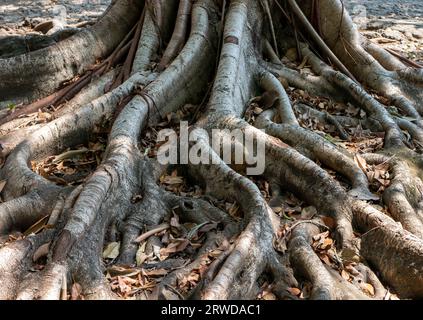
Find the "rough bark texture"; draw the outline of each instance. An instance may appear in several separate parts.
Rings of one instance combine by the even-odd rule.
[[[20,118],[4,108],[1,134],[3,166],[1,170],[0,236],[33,230],[15,241],[12,236],[0,246],[0,299],[63,299],[74,283],[80,285],[85,299],[117,298],[106,279],[102,252],[106,243],[119,239],[120,251],[113,264],[123,266],[134,265],[141,235],[146,230],[156,230],[142,237],[149,251],[157,240],[156,234],[171,227],[166,222],[177,211],[180,219],[198,226],[215,221],[220,227],[208,231],[201,247],[192,249],[189,263],[182,265],[171,259],[158,263],[171,270],[150,293],[149,299],[173,299],[190,298],[213,299],[256,298],[265,280],[276,298],[297,299],[294,288],[309,285],[311,299],[384,299],[390,290],[402,298],[423,298],[423,209],[422,157],[423,129],[421,120],[423,75],[421,69],[407,68],[401,61],[361,37],[340,0],[308,1],[234,0],[230,1],[192,0],[143,1],[117,0],[96,24],[65,39],[41,39],[34,51],[23,53],[17,48],[16,55],[0,59],[0,107],[16,102],[20,116],[36,111],[38,106],[53,115],[45,121],[19,130],[28,118]],[[160,126],[167,115],[183,110],[188,105],[196,105],[190,112],[191,131],[204,155],[213,159],[212,164],[190,163],[177,167],[189,180],[203,189],[201,198],[167,191],[159,182],[160,177],[173,168],[163,167],[141,147],[147,130]],[[100,164],[81,183],[64,185],[35,172],[30,164],[88,142],[101,130],[108,132],[107,146]],[[237,130],[252,135],[265,146],[265,170],[261,178],[271,186],[268,200],[252,178],[245,175],[246,165],[227,165],[213,149],[208,138],[213,129]],[[384,144],[379,153],[363,154],[358,157],[301,124],[298,116],[305,113],[320,122],[334,126],[341,139],[350,139],[346,128],[360,126],[370,131],[382,133]],[[303,104],[292,104],[286,88],[297,88],[334,101],[348,102],[364,111],[364,120],[347,115],[330,115]],[[315,213],[293,222],[276,213],[285,192],[290,192],[315,209]],[[387,166],[392,178],[383,193],[384,208],[372,204],[380,199],[370,188],[366,166]],[[300,72],[289,67],[281,58],[290,47],[305,59],[314,74]],[[326,230],[337,246],[332,248],[332,268],[314,246]],[[204,266],[196,285],[182,293],[175,289],[182,280]],[[217,205],[220,200],[236,202],[242,215],[236,218]],[[255,100],[261,108],[256,117],[248,118],[250,103]],[[204,265],[204,257],[217,250],[220,254]],[[64,82],[77,83],[54,95]],[[32,272],[39,259],[45,259],[42,269]],[[47,227],[35,230],[33,225],[42,219]],[[394,116],[388,108],[395,105],[400,112]],[[347,269],[354,277],[344,276]]]

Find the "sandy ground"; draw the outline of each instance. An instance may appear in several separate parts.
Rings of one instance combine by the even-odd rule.
[[[369,15],[375,17],[382,16],[386,17],[387,16],[397,17],[398,18],[423,17],[423,4],[422,0],[400,0],[402,1],[394,0],[343,0],[349,10],[351,10],[354,6],[361,5],[365,6]]]
[[[55,18],[63,20],[68,24],[73,24],[86,21],[94,21],[104,12],[111,0],[40,0],[36,1],[22,0],[0,0],[0,28],[7,29],[17,29],[27,27],[32,24],[45,20]]]
[[[344,0],[348,9],[362,33],[373,41],[384,47],[392,49],[409,58],[423,64],[423,0],[404,0],[400,1],[386,0],[350,0],[348,1]]]

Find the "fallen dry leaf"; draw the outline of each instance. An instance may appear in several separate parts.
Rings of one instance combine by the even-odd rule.
[[[107,270],[109,276],[111,277],[124,276],[129,277],[137,275],[141,272],[141,269],[131,268],[132,267],[119,266],[116,265],[109,267]]]
[[[200,277],[199,273],[195,272],[193,272],[188,275],[189,276],[184,277],[180,280],[178,282],[179,287],[185,291],[187,291],[196,286],[200,279]]]
[[[355,154],[354,159],[355,163],[359,166],[364,173],[368,172],[367,171],[367,163],[365,159],[361,156],[359,154]]]
[[[333,245],[333,240],[330,238],[326,238],[320,246],[320,249],[325,250],[329,248]]]
[[[23,236],[28,236],[32,234],[36,234],[48,227],[47,224],[49,217],[49,215],[46,215],[27,229],[23,234],[25,235]]]
[[[326,216],[321,216],[321,218],[325,225],[331,229],[335,228],[336,224],[335,220],[333,218]]]
[[[185,239],[176,239],[165,248],[160,249],[160,258],[161,260],[165,260],[170,254],[180,252],[184,250],[189,244],[190,243],[189,240]]]
[[[33,255],[33,262],[35,262],[39,260],[41,258],[47,256],[48,252],[49,252],[50,242],[49,242],[42,245],[37,249]]]
[[[264,294],[263,292],[262,299],[265,300],[277,300],[277,297],[271,292],[265,292]]]
[[[0,183],[0,194],[4,188],[6,184],[6,180],[1,180]]]
[[[116,259],[119,255],[120,246],[120,242],[111,242],[113,243],[109,243],[106,248],[103,252],[103,258],[108,259]]]
[[[283,208],[281,207],[272,207],[272,210],[275,211],[273,212],[277,214],[283,212]]]
[[[183,182],[183,178],[179,177],[171,177],[167,176],[169,177],[165,177],[163,181],[164,184],[172,185],[177,184],[182,184]]]
[[[298,288],[292,287],[294,288],[289,288],[287,289],[291,294],[295,296],[299,296],[301,294],[301,290]]]
[[[320,259],[327,265],[330,266],[332,265],[331,261],[328,255],[323,253],[321,254],[319,254]]]
[[[329,236],[329,231],[324,231],[326,232],[323,232],[314,236],[313,235],[313,240],[316,241],[318,241],[323,240]]]
[[[350,277],[349,273],[344,270],[342,270],[341,273],[342,278],[348,281],[350,278]]]
[[[147,270],[143,269],[142,273],[146,276],[152,276],[150,277],[159,276],[164,276],[168,274],[169,272],[168,270],[161,268],[162,269],[157,269]]]
[[[137,251],[136,256],[136,260],[137,266],[141,266],[147,259],[153,256],[153,253],[149,254],[151,255],[146,255],[145,252],[147,242],[146,241],[141,245],[140,245]]]
[[[84,297],[82,295],[82,286],[80,284],[76,283],[74,283],[71,288],[71,300],[84,300]]]
[[[170,220],[170,226],[177,228],[180,228],[179,217],[174,213],[172,218]]]
[[[374,288],[371,284],[367,283],[363,283],[365,282],[361,283],[360,282],[360,286],[363,291],[367,294],[373,296],[374,296],[375,292]]]
[[[303,208],[301,212],[301,219],[306,220],[311,220],[317,213],[317,211],[315,207],[313,206],[310,206]]]

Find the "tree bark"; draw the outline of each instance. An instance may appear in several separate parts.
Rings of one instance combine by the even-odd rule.
[[[180,266],[178,253],[156,264],[169,270],[156,287],[140,290],[151,299],[254,299],[263,292],[263,283],[279,299],[298,299],[291,288],[310,288],[310,299],[384,299],[391,290],[401,298],[423,298],[422,142],[421,99],[423,79],[421,69],[407,67],[399,60],[363,38],[356,29],[340,0],[314,1],[313,17],[309,1],[234,0],[230,1],[153,1],[117,0],[94,26],[41,49],[0,59],[0,106],[18,104],[15,114],[4,108],[0,128],[1,153],[4,162],[1,172],[0,235],[5,237],[0,245],[0,299],[59,299],[76,283],[82,287],[84,297],[90,299],[118,299],[106,277],[107,269],[101,253],[108,243],[117,240],[120,245],[118,258],[108,263],[124,268],[135,264],[140,236],[146,248],[161,247],[160,234],[174,226],[169,222],[176,214],[182,222],[200,226],[215,222],[218,227],[204,232],[202,246],[187,245],[188,262]],[[176,168],[162,165],[142,147],[152,134],[162,128],[164,120],[188,110],[189,131],[209,163],[190,162],[175,166],[190,184],[201,189],[201,196],[167,190],[159,178]],[[99,164],[82,182],[64,185],[45,174],[37,174],[32,165],[94,140],[100,131],[107,131],[107,146]],[[261,177],[247,176],[247,164],[227,164],[213,148],[209,138],[216,129],[223,130],[223,138],[231,141],[230,131],[238,130],[264,146],[265,168]],[[351,143],[350,134],[359,126],[383,137],[383,146],[376,152],[359,154],[333,143],[318,130],[304,124],[304,114],[325,126],[335,126],[334,134]],[[344,107],[337,115],[292,100],[294,88],[304,90],[311,98],[327,99]],[[293,222],[280,212],[287,194],[293,194],[316,211],[309,217],[304,213]],[[368,168],[385,166],[390,177],[382,196],[375,193]],[[311,67],[310,73],[300,72],[282,57],[293,47]],[[242,215],[235,217],[218,202],[236,203]],[[352,117],[347,111],[347,102],[362,110],[365,118]],[[185,291],[179,287],[194,272],[200,274],[194,284]],[[323,237],[331,244],[324,250],[316,244]],[[49,221],[39,230],[25,234],[41,221]],[[44,111],[52,115],[45,122],[36,121]],[[266,192],[258,186],[262,180],[271,186]],[[399,109],[397,116],[389,112],[389,104]],[[44,259],[41,271],[30,271]],[[243,145],[243,157],[247,157],[248,149]],[[24,235],[17,239],[11,235],[17,232]],[[274,98],[265,104],[266,94]],[[249,118],[254,104],[256,115]],[[152,267],[144,263],[141,268],[146,270]]]

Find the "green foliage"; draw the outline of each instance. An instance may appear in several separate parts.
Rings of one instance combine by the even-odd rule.
[[[13,103],[9,103],[7,106],[7,108],[11,111],[15,110],[16,106],[17,105]]]

